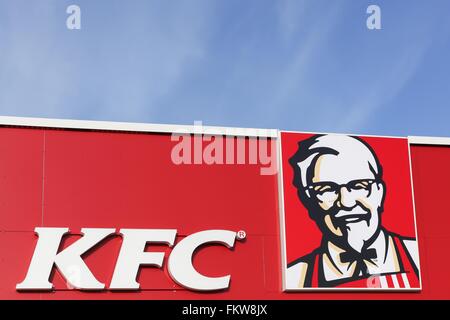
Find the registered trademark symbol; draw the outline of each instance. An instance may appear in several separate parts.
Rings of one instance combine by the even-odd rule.
[[[238,240],[242,240],[246,238],[246,232],[242,230],[241,230],[237,232],[236,237]]]

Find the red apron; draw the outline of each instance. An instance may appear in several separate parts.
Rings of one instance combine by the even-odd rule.
[[[332,287],[343,288],[395,288],[399,289],[404,288],[419,288],[420,284],[414,263],[398,237],[393,236],[394,242],[396,249],[397,255],[402,271],[397,273],[384,274],[380,275],[372,275],[368,277],[350,281],[334,286]],[[319,284],[319,269],[321,254],[316,254],[314,262],[314,270],[313,270],[311,287],[316,288],[321,287]]]

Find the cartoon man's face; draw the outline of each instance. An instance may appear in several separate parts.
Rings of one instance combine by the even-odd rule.
[[[379,228],[380,222],[381,206],[384,194],[384,186],[382,182],[377,180],[368,163],[368,159],[351,153],[341,153],[337,155],[329,154],[321,155],[316,161],[311,182],[308,187],[321,212],[314,218],[321,219],[320,223],[336,238],[342,238],[355,250],[360,251],[366,241],[370,240]]]
[[[299,144],[299,151],[290,160],[297,173],[294,182],[299,191],[300,198],[308,209],[311,217],[315,220],[325,237],[330,239],[338,245],[349,246],[359,251],[373,239],[381,225],[380,217],[383,206],[385,191],[385,186],[381,178],[381,166],[371,148],[361,140],[349,136],[329,135],[311,137]]]

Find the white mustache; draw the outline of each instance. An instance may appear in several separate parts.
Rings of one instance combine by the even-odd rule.
[[[368,213],[368,212],[363,210],[362,208],[358,207],[356,208],[355,208],[351,211],[340,210],[334,217],[339,218],[348,216],[361,215],[367,215]]]

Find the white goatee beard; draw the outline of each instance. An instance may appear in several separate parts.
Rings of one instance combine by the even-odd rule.
[[[357,252],[361,252],[366,242],[371,239],[376,231],[378,226],[377,220],[377,218],[373,219],[373,217],[369,223],[369,224],[365,221],[360,221],[355,223],[351,223],[347,224],[347,241],[350,247],[357,251]]]

